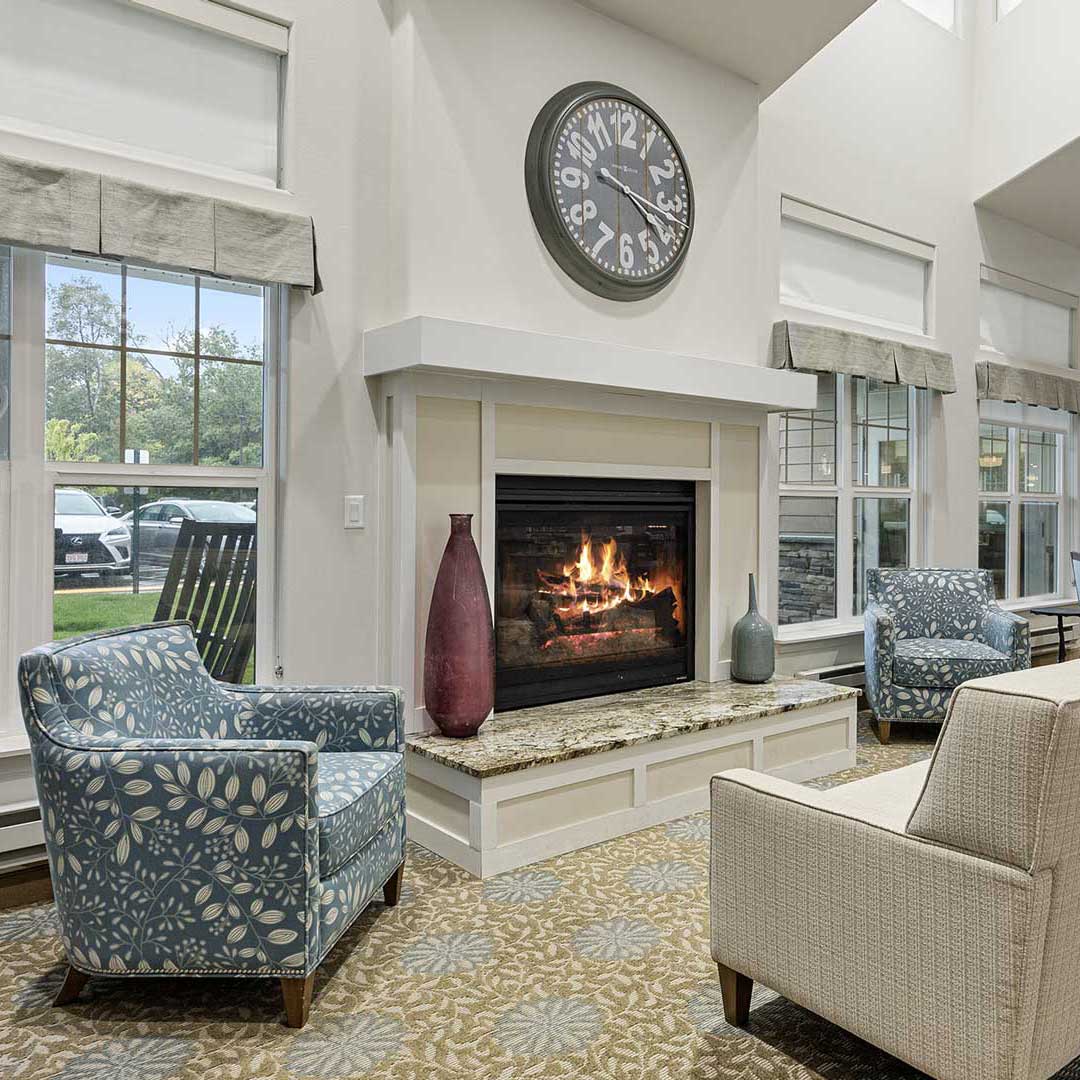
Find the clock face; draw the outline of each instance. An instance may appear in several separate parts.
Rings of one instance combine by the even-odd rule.
[[[605,84],[579,84],[557,94],[536,119],[526,155],[526,182],[531,209],[541,237],[560,266],[582,286],[610,299],[633,300],[654,294],[672,279],[685,256],[692,233],[694,217],[693,193],[685,162],[673,136],[650,108],[627,91]]]

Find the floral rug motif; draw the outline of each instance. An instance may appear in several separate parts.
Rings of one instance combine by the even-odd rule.
[[[51,904],[0,912],[0,1077],[7,1080],[536,1080],[915,1080],[920,1074],[766,989],[756,987],[751,1034],[726,1025],[708,942],[708,815],[702,813],[481,882],[417,845],[410,845],[402,900],[394,910],[375,902],[338,944],[317,976],[311,1021],[300,1033],[285,1027],[275,980],[92,979],[77,1004],[55,1010],[49,1005],[65,970]],[[896,729],[892,745],[883,748],[863,721],[857,768],[813,784],[826,786],[904,765],[929,755],[934,728]],[[1080,1080],[1080,1066],[1073,1065],[1056,1080]]]

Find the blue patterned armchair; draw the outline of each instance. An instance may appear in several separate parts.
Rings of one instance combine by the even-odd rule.
[[[1031,667],[1028,621],[996,606],[991,575],[985,570],[916,569],[904,570],[871,569],[867,571],[867,604],[864,617],[865,680],[868,700],[878,722],[880,741],[888,742],[892,721],[921,722],[943,720],[954,688],[972,679]]]
[[[381,887],[387,904],[397,904],[404,864],[404,787],[402,695],[392,688],[241,687],[215,682],[201,663],[189,623],[162,623],[49,644],[22,656],[19,667],[20,695],[29,735],[56,902],[69,968],[56,1004],[73,1001],[91,974],[147,976],[274,976],[280,978],[290,1027],[302,1027],[308,1017],[314,973],[323,958]]]

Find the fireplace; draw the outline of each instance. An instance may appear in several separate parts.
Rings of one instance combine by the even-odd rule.
[[[495,584],[496,710],[504,710],[693,679],[693,586],[694,486],[693,482],[509,476],[498,476],[496,487],[496,579]]]

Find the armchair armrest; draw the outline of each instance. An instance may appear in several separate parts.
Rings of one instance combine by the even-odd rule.
[[[864,611],[864,665],[866,693],[875,714],[889,716],[893,714],[892,692],[896,635],[896,628],[892,614],[883,606],[875,602],[869,602]]]
[[[1038,975],[1050,888],[1049,873],[1036,876],[928,842],[846,811],[821,806],[822,794],[738,769],[712,779],[711,950],[715,961],[766,986],[934,1076],[1022,1076],[1024,1015],[1034,1005],[1018,992]],[[949,1019],[956,1016],[979,1018],[978,1034]]]
[[[319,954],[318,887],[317,748],[310,742],[173,739],[125,739],[80,735],[72,730],[70,737],[45,732],[34,743],[36,773],[63,940],[72,964],[86,973],[258,974],[303,977],[313,968]]]
[[[1030,667],[1030,629],[1028,621],[1019,615],[1006,611],[995,604],[987,608],[983,616],[981,628],[983,639],[989,646],[1011,658],[1013,663],[1013,670],[1022,670]]]
[[[369,686],[223,686],[222,692],[238,704],[238,724],[255,738],[311,740],[321,750],[342,752],[383,750],[402,752],[404,748],[404,696],[401,690],[391,687]]]

